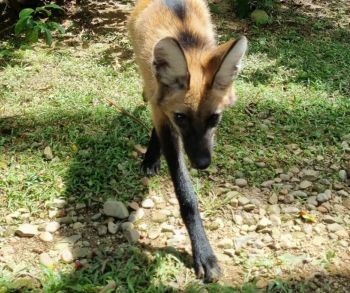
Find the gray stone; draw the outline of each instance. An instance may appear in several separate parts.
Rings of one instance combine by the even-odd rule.
[[[280,207],[277,205],[270,205],[272,206],[268,206],[267,211],[270,215],[275,214],[275,215],[279,215],[280,213]]]
[[[91,215],[91,220],[94,221],[95,221],[101,218],[102,214],[101,213],[98,213],[94,214],[92,217]]]
[[[72,226],[73,230],[78,230],[84,227],[85,225],[83,223],[79,222],[75,222]]]
[[[124,219],[128,217],[129,215],[129,213],[125,205],[125,204],[120,201],[113,200],[109,200],[104,203],[103,212],[105,215],[114,217],[120,219]]]
[[[272,223],[271,222],[268,218],[264,217],[257,223],[257,230],[261,230],[269,226],[271,226]]]
[[[337,223],[335,223],[327,225],[327,228],[329,232],[338,232],[336,231],[344,230],[344,229],[341,225]]]
[[[331,199],[331,192],[327,192],[327,189],[325,192],[321,193],[318,194],[316,198],[319,203],[323,203]]]
[[[109,233],[112,234],[116,234],[119,228],[119,225],[111,221],[109,223],[108,221],[107,228]]]
[[[290,214],[294,214],[299,212],[299,208],[291,206],[286,206],[288,207],[285,207],[282,209],[283,213]]]
[[[92,250],[90,248],[86,247],[75,247],[72,252],[74,258],[78,259],[81,258],[91,258],[92,254]]]
[[[340,190],[336,193],[340,196],[345,197],[349,197],[349,193],[344,190]]]
[[[73,254],[70,249],[63,249],[60,254],[61,260],[66,263],[70,263],[73,262],[74,258]]]
[[[43,152],[44,155],[47,160],[52,160],[54,157],[51,149],[50,146],[49,146],[45,147],[45,148]]]
[[[235,223],[235,224],[240,225],[244,224],[243,223],[243,217],[240,215],[233,215],[233,219]]]
[[[63,243],[67,243],[73,245],[79,240],[81,239],[81,235],[79,234],[75,234],[73,235],[72,235],[68,237],[64,237],[59,240],[59,242]]]
[[[300,189],[307,189],[311,187],[312,187],[312,182],[307,180],[303,180],[299,185]]]
[[[157,213],[153,214],[151,219],[153,220],[151,221],[158,223],[162,223],[166,221],[167,220],[167,216],[163,213],[162,214],[159,210]]]
[[[235,237],[234,239],[234,243],[235,249],[239,249],[248,243],[249,241],[254,240],[257,238],[251,235],[247,235],[245,236],[239,237]]]
[[[251,211],[255,209],[255,205],[253,204],[246,204],[243,208],[244,211]]]
[[[125,222],[121,224],[121,229],[124,231],[133,229],[134,227],[133,223],[129,222]]]
[[[247,186],[248,183],[246,179],[240,178],[235,180],[235,184],[240,187],[243,187]]]
[[[99,236],[102,236],[107,234],[107,227],[104,225],[101,225],[97,226],[97,232]]]
[[[146,199],[144,199],[141,204],[142,207],[145,208],[149,209],[154,207],[154,203],[152,199],[148,198]]]
[[[261,182],[261,187],[268,188],[272,188],[270,187],[274,184],[274,180],[270,180],[266,181],[265,180],[262,184]]]
[[[343,203],[344,207],[348,208],[349,210],[350,208],[350,198],[347,198],[343,200]]]
[[[307,200],[306,202],[311,205],[313,206],[317,206],[318,204],[316,197],[317,196],[310,196]]]
[[[274,214],[271,214],[269,218],[273,226],[277,226],[281,225],[281,220],[279,216]]]
[[[286,194],[284,197],[284,203],[289,204],[294,202],[294,198],[293,194]]]
[[[54,199],[51,204],[52,207],[57,208],[63,208],[67,205],[67,201],[65,199],[61,198],[56,198],[58,199]]]
[[[292,197],[303,198],[307,198],[307,193],[304,192],[299,190],[297,190],[290,193],[290,195],[294,196]]]
[[[315,181],[317,180],[319,176],[319,172],[311,169],[304,169],[302,172],[302,177],[304,180]]]
[[[39,235],[39,239],[43,241],[44,242],[52,242],[53,240],[53,235],[49,232],[41,232]]]
[[[124,233],[125,238],[127,239],[129,243],[135,243],[139,240],[140,236],[139,232],[133,229],[129,229],[131,230],[125,230]]]
[[[332,224],[337,222],[333,217],[329,215],[325,215],[323,218],[323,222],[327,223],[328,224]]]
[[[231,239],[225,238],[221,240],[220,240],[217,245],[219,248],[228,249],[232,249],[233,247],[233,241]]]
[[[45,231],[47,232],[54,233],[60,228],[60,223],[59,223],[56,221],[50,221],[52,222],[48,222],[45,227]]]
[[[48,253],[41,253],[39,256],[39,260],[40,264],[41,264],[47,267],[52,267],[54,265],[54,261],[53,260]]]
[[[346,170],[343,170],[343,169],[339,171],[339,177],[341,181],[346,182],[347,178],[347,174]]]
[[[32,237],[38,234],[38,227],[34,225],[30,224],[21,224],[17,229],[14,234],[20,237]]]
[[[84,203],[77,203],[75,209],[77,210],[81,209],[86,208],[86,204]]]
[[[275,193],[271,195],[268,201],[269,203],[273,205],[278,203],[278,197]]]
[[[151,229],[148,233],[148,238],[152,239],[153,240],[159,237],[161,233],[161,230],[157,228],[153,228],[155,229]]]

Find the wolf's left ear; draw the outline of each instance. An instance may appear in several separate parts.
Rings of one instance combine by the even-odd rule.
[[[235,79],[240,71],[241,67],[241,62],[246,52],[248,45],[247,38],[243,36],[236,40],[230,41],[220,46],[214,51],[212,56],[208,63],[209,68],[216,71],[213,76],[211,87],[215,89],[220,89],[224,90],[231,85],[233,79]]]
[[[180,45],[175,38],[168,37],[163,39],[162,39],[155,45],[153,53],[153,69],[155,73],[157,79],[160,83],[169,87],[170,88],[177,90],[187,89],[189,81],[189,74],[187,65],[187,61],[183,51]]]

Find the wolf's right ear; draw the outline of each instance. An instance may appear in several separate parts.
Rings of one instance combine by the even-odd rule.
[[[188,70],[186,58],[182,49],[179,43],[173,38],[169,37],[162,39],[155,45],[153,53],[153,69],[157,79],[160,83],[169,87],[176,90],[186,90],[189,86],[189,80],[190,76]]]

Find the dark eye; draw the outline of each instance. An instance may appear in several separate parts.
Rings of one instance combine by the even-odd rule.
[[[218,123],[220,119],[220,114],[212,114],[208,119],[207,123],[208,127],[213,127],[217,126]]]
[[[186,114],[182,113],[175,113],[174,116],[175,122],[180,126],[184,126],[185,122],[186,124],[187,118]]]

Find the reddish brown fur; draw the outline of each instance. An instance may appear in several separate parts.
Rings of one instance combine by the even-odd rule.
[[[129,19],[129,33],[136,57],[137,63],[144,82],[144,93],[152,108],[153,120],[156,128],[165,119],[171,119],[172,113],[176,111],[183,112],[186,108],[196,112],[202,112],[205,114],[211,112],[221,112],[225,106],[232,103],[234,96],[231,87],[220,90],[210,90],[209,86],[218,67],[225,53],[231,47],[233,40],[219,47],[216,47],[215,35],[206,3],[201,0],[184,0],[186,4],[186,15],[184,19],[180,19],[166,6],[162,0],[139,0],[136,5]],[[200,40],[200,46],[189,48],[184,50],[190,75],[190,83],[188,91],[184,94],[179,94],[170,98],[164,98],[159,105],[157,98],[158,84],[152,69],[152,59],[154,46],[160,40],[166,37],[171,37],[178,39],[179,33],[186,31],[191,32],[196,38]]]

